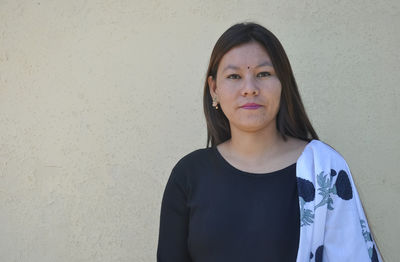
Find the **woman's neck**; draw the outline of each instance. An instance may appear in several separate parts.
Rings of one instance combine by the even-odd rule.
[[[254,161],[257,162],[267,158],[272,158],[280,153],[285,142],[280,134],[274,126],[273,128],[265,129],[261,131],[255,132],[247,132],[233,128],[231,131],[231,139],[223,143],[224,150],[233,158],[245,160],[252,162]]]

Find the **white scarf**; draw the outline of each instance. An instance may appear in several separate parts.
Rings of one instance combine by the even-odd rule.
[[[296,174],[300,208],[300,241],[296,262],[371,262],[381,262],[382,260],[371,234],[352,175],[346,162],[340,154],[328,145],[318,140],[312,140],[306,147],[297,161]]]

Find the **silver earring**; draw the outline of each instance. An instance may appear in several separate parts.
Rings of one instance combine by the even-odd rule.
[[[216,96],[214,97],[213,98],[213,102],[212,106],[216,108],[214,109],[218,109],[218,105],[217,98]]]

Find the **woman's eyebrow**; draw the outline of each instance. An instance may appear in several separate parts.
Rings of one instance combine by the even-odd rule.
[[[233,65],[228,65],[223,69],[222,73],[223,72],[229,69],[237,70],[241,68],[238,67]],[[268,61],[266,61],[260,64],[255,67],[256,68],[264,66],[271,66],[272,68],[272,64]]]
[[[229,69],[237,70],[241,68],[238,67],[233,65],[228,65],[223,69],[222,73],[223,72]]]
[[[272,64],[268,61],[266,61],[262,63],[257,66],[256,67],[256,68],[264,66],[271,66],[272,68]]]

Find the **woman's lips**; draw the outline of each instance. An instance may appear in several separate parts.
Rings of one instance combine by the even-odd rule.
[[[246,109],[259,109],[257,108],[261,107],[261,105],[253,103],[248,103],[250,104],[246,104],[241,107],[241,108]]]

